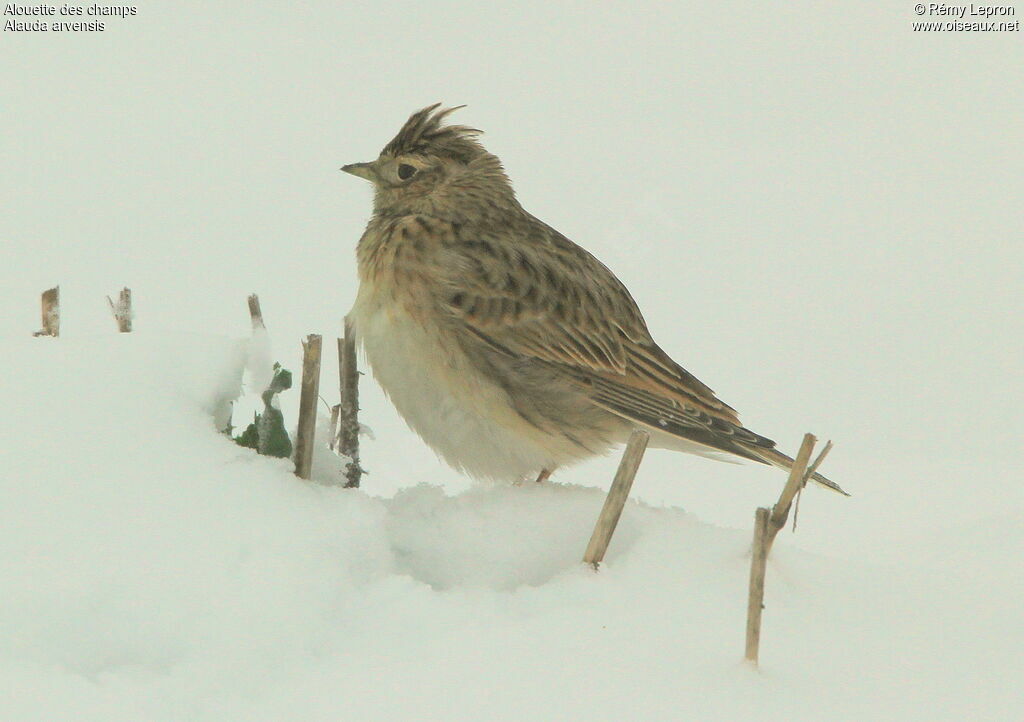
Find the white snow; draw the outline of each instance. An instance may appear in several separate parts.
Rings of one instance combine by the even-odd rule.
[[[1021,514],[1010,509],[982,524],[949,528],[887,565],[796,550],[784,532],[770,558],[761,672],[741,663],[750,530],[718,528],[678,509],[629,503],[603,568],[597,574],[578,562],[604,496],[596,489],[564,484],[480,486],[455,495],[422,483],[383,499],[365,491],[309,484],[293,477],[289,461],[261,457],[216,433],[213,416],[236,392],[248,360],[245,343],[204,334],[111,333],[75,339],[3,339],[6,372],[0,540],[0,672],[9,690],[0,700],[0,718],[12,720],[522,719],[1013,719],[1020,711],[1022,614],[1019,557],[1024,531]],[[804,498],[802,517],[827,516],[839,497],[819,492]],[[318,479],[338,478],[341,462],[321,447],[316,458]],[[394,453],[370,445],[363,456]]]
[[[268,332],[264,326],[258,326],[254,328],[250,339],[246,367],[246,371],[248,375],[248,388],[258,397],[263,391],[269,387],[274,375],[273,365],[275,361],[272,357],[272,348]]]
[[[3,33],[0,204],[0,721],[469,720],[785,720],[1016,721],[1024,718],[1024,486],[1021,470],[1024,309],[1020,220],[1024,51],[1019,33],[914,33],[912,3],[550,3],[391,2],[225,3],[153,0],[100,33]],[[289,427],[296,423],[302,338],[324,335],[323,400],[338,402],[335,339],[356,295],[354,247],[370,213],[372,191],[338,167],[374,158],[412,110],[437,102],[467,105],[452,120],[485,130],[482,142],[503,160],[524,207],[594,253],[628,285],[661,347],[739,410],[744,423],[793,454],[806,430],[837,443],[822,470],[855,496],[806,491],[797,533],[780,533],[769,563],[760,672],[741,664],[750,533],[755,507],[773,503],[784,481],[780,471],[648,449],[603,569],[596,574],[578,564],[617,462],[613,456],[559,470],[547,485],[476,486],[444,465],[404,424],[368,374],[361,379],[362,439],[363,490],[300,483],[288,463],[243,450],[217,433],[234,396],[236,432],[251,420],[274,361],[296,374],[279,404]],[[61,338],[40,338],[40,292],[60,284]],[[133,333],[118,334],[105,298],[132,288]],[[313,455],[316,479],[337,479],[345,462],[321,445]],[[251,339],[246,296],[258,292],[269,336]],[[317,437],[326,440],[325,403]]]

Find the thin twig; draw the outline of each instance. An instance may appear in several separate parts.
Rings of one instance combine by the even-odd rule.
[[[757,509],[755,516],[754,538],[748,594],[748,608],[746,636],[745,658],[756,665],[758,661],[767,558],[778,531],[785,526],[793,499],[806,481],[808,462],[816,440],[812,434],[805,434],[801,447],[793,462],[786,484],[777,502],[771,510],[763,507]],[[823,459],[825,455],[820,455],[819,460]]]
[[[627,444],[612,484],[582,560],[596,569],[603,559],[622,512],[634,479],[650,438],[649,433],[640,429],[634,429]]]
[[[321,352],[321,335],[311,334],[303,344],[304,349],[303,370],[300,399],[299,418],[295,446],[295,472],[300,478],[309,479],[311,474],[313,445],[315,436],[316,410],[316,402],[318,395]]]
[[[761,506],[756,510],[749,584],[746,636],[745,658],[756,664],[758,659],[764,594],[765,574],[768,550],[767,538],[770,510]]]
[[[60,324],[60,294],[59,285],[45,291],[41,295],[41,308],[42,326],[41,330],[32,334],[35,336],[50,336],[55,337],[59,336]]]
[[[254,293],[249,296],[247,300],[253,329],[260,328],[265,328],[265,325],[258,296],[258,295]]]
[[[329,447],[331,451],[335,451],[337,447],[338,436],[337,429],[340,413],[341,404],[338,404],[330,408],[331,415],[330,420],[331,431],[330,434]]]
[[[804,473],[816,440],[814,436],[809,433],[805,435],[799,451],[795,458],[784,488],[777,502],[773,507],[769,527],[774,530],[771,534],[772,540],[776,532],[785,526],[793,499],[804,482]]]
[[[358,419],[359,405],[358,385],[359,381],[356,352],[356,334],[352,321],[346,316],[344,323],[344,335],[338,341],[340,401],[339,406],[335,447],[338,452],[348,458],[345,470],[345,486],[349,488],[359,488],[363,470],[360,463],[359,446],[359,432],[360,428]]]
[[[801,486],[806,486],[807,482],[812,478],[823,461],[830,451],[833,446],[833,441],[828,440],[822,450],[808,468],[804,475],[803,481]]]
[[[829,440],[818,455],[814,461],[808,468],[804,476],[803,481],[797,494],[794,506],[792,532],[796,531],[798,517],[802,493],[808,482],[812,478],[823,461],[833,446],[833,442]]]
[[[106,297],[113,316],[118,326],[119,332],[126,333],[132,331],[132,297],[131,290],[125,286],[120,292],[118,300],[116,303],[108,296]]]

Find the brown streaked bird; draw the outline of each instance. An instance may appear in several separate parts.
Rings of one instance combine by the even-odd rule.
[[[634,427],[650,431],[652,445],[713,457],[739,457],[788,469],[793,459],[775,449],[772,441],[743,427],[734,409],[717,398],[712,390],[676,363],[655,343],[628,289],[594,256],[521,208],[499,159],[481,147],[476,129],[442,123],[453,110],[434,105],[414,113],[374,161],[343,166],[342,170],[374,183],[374,212],[357,247],[360,286],[351,316],[374,375],[407,423],[449,464],[477,478],[517,480],[547,477],[553,469],[601,454],[624,442]],[[817,473],[815,481],[841,492],[837,485]]]

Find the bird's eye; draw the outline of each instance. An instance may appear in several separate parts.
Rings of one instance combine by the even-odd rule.
[[[416,168],[408,164],[399,164],[397,171],[398,177],[403,180],[406,180],[412,177],[416,173]]]

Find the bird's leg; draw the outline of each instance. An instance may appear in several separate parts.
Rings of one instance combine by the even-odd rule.
[[[541,483],[549,479],[553,471],[553,467],[552,469],[543,468],[536,479],[536,483]]]

